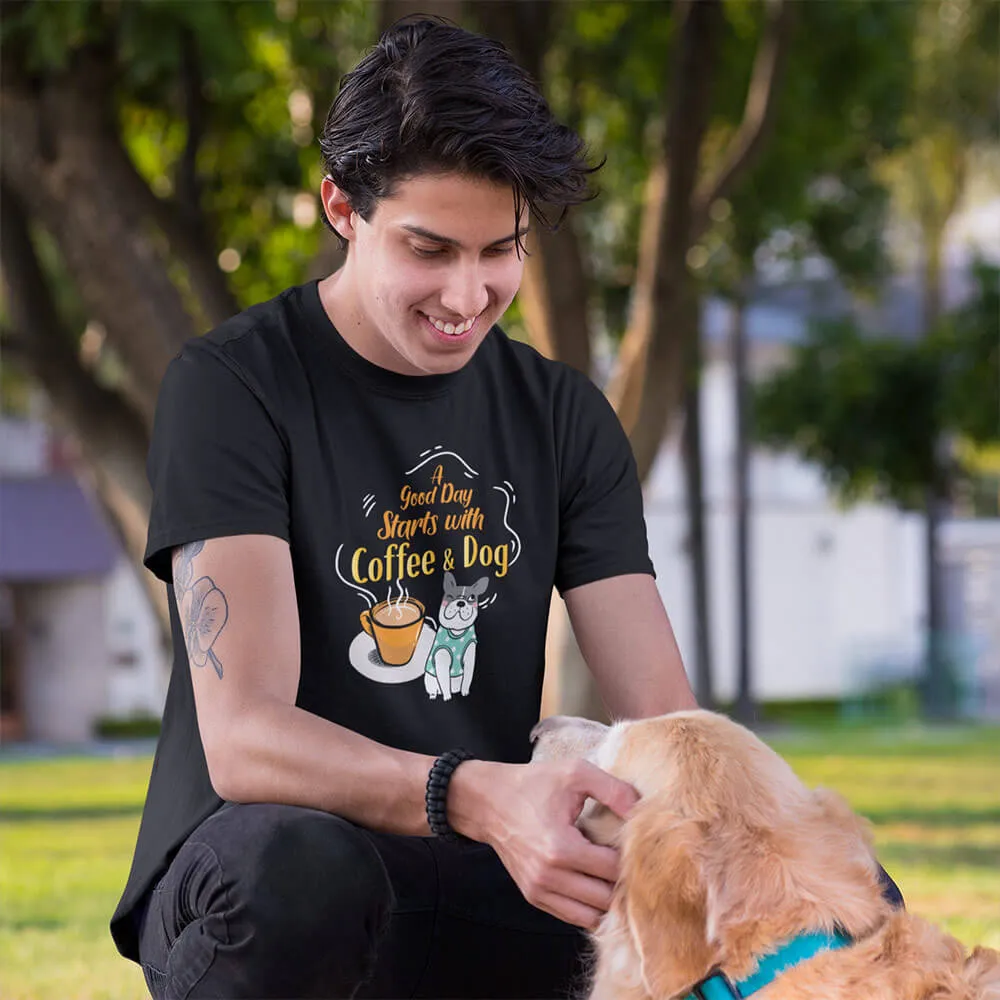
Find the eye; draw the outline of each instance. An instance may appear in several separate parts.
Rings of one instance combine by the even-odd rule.
[[[498,257],[502,257],[511,255],[514,249],[514,245],[512,244],[499,247],[494,247],[488,248],[485,252],[487,256]]]
[[[413,246],[411,248],[414,254],[419,257],[425,259],[434,258],[442,256],[446,253],[445,249],[441,247],[433,248]]]

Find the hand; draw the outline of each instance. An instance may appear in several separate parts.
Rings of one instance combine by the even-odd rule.
[[[619,874],[618,850],[591,843],[574,824],[588,797],[592,797],[623,818],[640,797],[634,788],[584,760],[559,760],[517,765],[469,761],[456,770],[449,793],[449,815],[454,828],[491,844],[529,903],[567,922],[593,931],[610,906],[614,886]]]

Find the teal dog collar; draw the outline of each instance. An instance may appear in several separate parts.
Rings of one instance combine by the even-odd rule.
[[[697,983],[683,1000],[744,1000],[771,983],[781,973],[821,953],[846,947],[853,943],[850,938],[838,931],[833,934],[817,933],[800,935],[784,944],[774,953],[762,958],[754,974],[734,984],[725,973],[717,970]]]

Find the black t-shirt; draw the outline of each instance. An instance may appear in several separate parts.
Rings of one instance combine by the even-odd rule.
[[[148,465],[153,496],[145,565],[170,586],[172,549],[195,540],[252,533],[278,536],[290,544],[299,614],[301,660],[296,705],[389,746],[435,755],[460,745],[483,759],[520,762],[530,759],[529,732],[539,716],[549,595],[621,573],[651,573],[639,485],[629,445],[612,408],[589,379],[492,329],[468,364],[456,373],[412,378],[381,369],[356,354],[330,324],[314,281],[252,308],[186,346],[169,367],[161,386]],[[121,953],[134,959],[138,951],[130,912],[194,827],[222,803],[210,785],[197,723],[185,644],[172,589],[169,594],[175,662],[130,878],[111,925]]]

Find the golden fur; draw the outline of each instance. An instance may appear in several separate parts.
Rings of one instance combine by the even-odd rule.
[[[592,722],[564,717],[545,719],[534,729],[535,759],[580,755],[636,787],[642,797],[624,824],[606,809],[590,801],[579,823],[592,840],[621,847],[621,874],[610,909],[594,935],[596,962],[590,1000],[674,1000],[717,966],[735,982],[756,970],[756,958],[802,932],[843,930],[857,942],[846,949],[824,953],[786,972],[754,996],[755,1000],[1000,1000],[1000,953],[979,947],[969,955],[958,941],[915,915],[893,909],[882,897],[869,827],[831,790],[807,790],[784,760],[745,728],[718,714],[695,710],[597,728]]]

